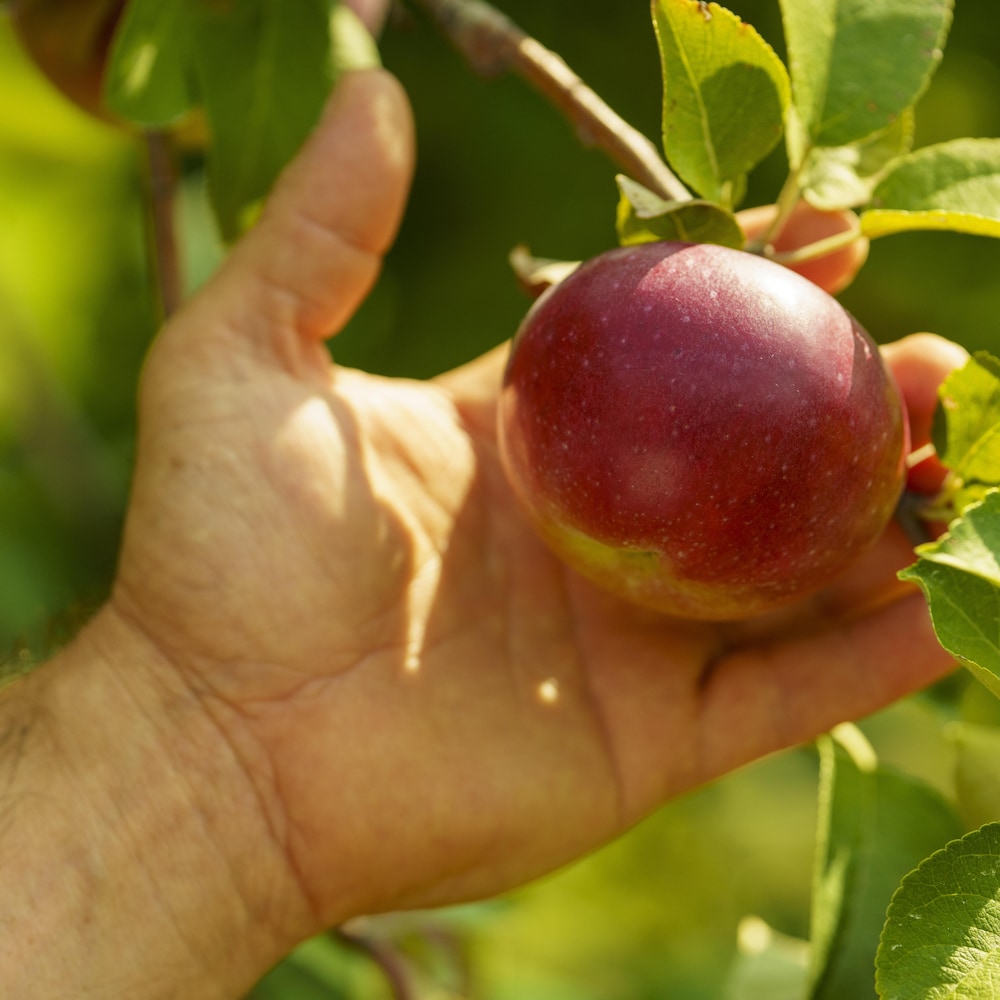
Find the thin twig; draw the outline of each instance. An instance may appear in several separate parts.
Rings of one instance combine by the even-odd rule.
[[[382,941],[373,936],[341,927],[330,931],[334,938],[348,947],[365,955],[379,968],[385,979],[394,1000],[418,1000],[418,989],[411,970],[406,960],[392,945]]]
[[[169,317],[180,305],[182,298],[182,283],[174,213],[177,187],[177,172],[170,138],[163,130],[149,130],[144,134],[148,174],[148,191],[154,273],[164,317]]]
[[[411,0],[432,17],[446,36],[476,71],[484,75],[496,75],[506,70],[517,73],[551,102],[573,123],[584,142],[602,149],[628,176],[665,198],[677,201],[690,200],[691,195],[665,163],[650,140],[626,122],[572,71],[563,59],[527,34],[502,13],[483,0]]]

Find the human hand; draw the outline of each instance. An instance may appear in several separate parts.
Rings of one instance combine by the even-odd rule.
[[[780,615],[728,626],[665,619],[620,603],[574,576],[544,549],[514,504],[498,461],[494,414],[505,348],[431,382],[392,380],[332,366],[322,340],[342,326],[369,288],[402,210],[412,157],[409,115],[399,87],[386,73],[371,71],[345,77],[321,126],[282,180],[261,220],[209,285],[168,324],[152,350],[142,384],[138,456],[118,579],[93,631],[132,638],[141,667],[132,681],[186,700],[218,740],[199,749],[204,760],[234,760],[233,781],[252,790],[224,821],[243,859],[257,857],[272,877],[254,879],[260,911],[299,915],[275,932],[285,943],[356,914],[453,902],[499,892],[558,866],[616,836],[666,799],[768,752],[809,739],[839,721],[859,717],[941,676],[951,664],[933,636],[921,596],[895,578],[913,548],[895,524],[863,562],[835,584]],[[936,384],[961,360],[962,350],[926,335],[886,348],[916,425],[927,423]],[[219,793],[195,766],[186,779],[209,797]],[[270,831],[258,844],[247,831]]]

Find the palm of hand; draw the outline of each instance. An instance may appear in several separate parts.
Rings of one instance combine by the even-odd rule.
[[[794,637],[818,613],[812,604],[746,638],[741,630],[659,619],[619,604],[576,579],[547,553],[514,507],[499,465],[491,415],[502,359],[497,353],[437,383],[394,381],[329,367],[324,352],[306,350],[283,370],[242,351],[237,341],[212,342],[195,326],[166,333],[151,362],[144,395],[147,417],[116,598],[170,656],[234,743],[261,757],[267,788],[286,825],[287,847],[322,914],[437,902],[487,893],[534,876],[611,837],[668,796],[769,750],[800,740],[875,698],[883,701],[900,679],[890,672],[862,685],[858,669],[870,665],[864,625],[810,639]],[[899,540],[886,540],[876,556],[885,588],[899,553]],[[894,604],[876,627],[892,642]],[[849,580],[822,598],[823,609],[853,587]]]
[[[670,733],[688,725],[686,687],[698,677],[708,642],[698,631],[648,624],[649,649],[624,630],[615,634],[613,604],[570,577],[541,546],[512,506],[498,462],[491,424],[475,417],[480,404],[439,383],[394,382],[328,366],[312,356],[298,375],[235,360],[229,344],[214,355],[168,332],[154,354],[146,379],[144,431],[116,599],[170,657],[236,743],[250,742],[266,759],[298,862],[324,909],[343,903],[345,867],[360,883],[353,889],[397,905],[432,899],[476,895],[539,873],[612,835],[655,803],[667,782],[658,763],[669,752],[677,769],[689,768]],[[351,812],[350,843],[339,842],[345,808]],[[381,841],[370,861],[356,850]],[[484,855],[508,859],[480,870]],[[498,379],[498,356],[484,365]],[[392,887],[377,884],[389,872]]]

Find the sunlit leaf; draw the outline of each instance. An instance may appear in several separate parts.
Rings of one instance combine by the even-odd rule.
[[[877,985],[881,997],[976,999],[997,996],[1000,988],[1000,824],[990,824],[942,847],[905,878],[891,901],[877,956]]]
[[[892,162],[909,151],[913,140],[913,113],[906,110],[886,129],[868,138],[849,145],[836,147],[813,147],[807,157],[799,182],[802,194],[814,207],[829,211],[860,206],[869,202],[881,176]]]
[[[664,80],[663,123],[664,147],[668,159],[680,177],[706,199],[733,205],[744,177],[779,141],[789,97],[787,73],[779,58],[757,32],[729,11],[715,3],[700,3],[695,0],[653,0],[653,12]]]
[[[867,210],[860,215],[861,233],[870,239],[899,233],[915,231],[947,231],[981,236],[1000,237],[1000,221],[977,214],[940,210],[916,211],[888,210]]]
[[[923,148],[901,158],[881,180],[874,191],[869,209],[860,216],[863,232],[872,237],[913,229],[944,229],[985,236],[1000,237],[1000,139],[960,139]]]
[[[964,514],[950,525],[948,532],[935,542],[917,547],[918,561],[900,573],[900,578],[918,583],[927,598],[935,631],[941,644],[980,679],[993,693],[1000,697],[1000,549],[1000,491],[993,491],[965,510]]]
[[[886,128],[922,94],[939,62],[952,17],[953,0],[781,0],[796,118],[803,134],[798,141],[802,148],[789,150],[795,164],[811,146],[838,147],[854,143]]]
[[[971,503],[982,499],[987,490],[1000,485],[1000,360],[985,352],[977,352],[962,368],[951,373],[938,389],[939,404],[935,412],[932,435],[935,448],[942,462],[950,471],[942,499],[950,505],[952,516],[959,514]]]

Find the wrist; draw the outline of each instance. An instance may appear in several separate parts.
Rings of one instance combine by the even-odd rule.
[[[240,996],[267,968],[314,928],[273,822],[248,776],[247,764],[156,648],[112,608],[105,608],[69,647],[36,671],[0,693],[0,855],[17,862],[4,866],[0,926],[0,994],[41,998],[69,993],[97,997]]]

